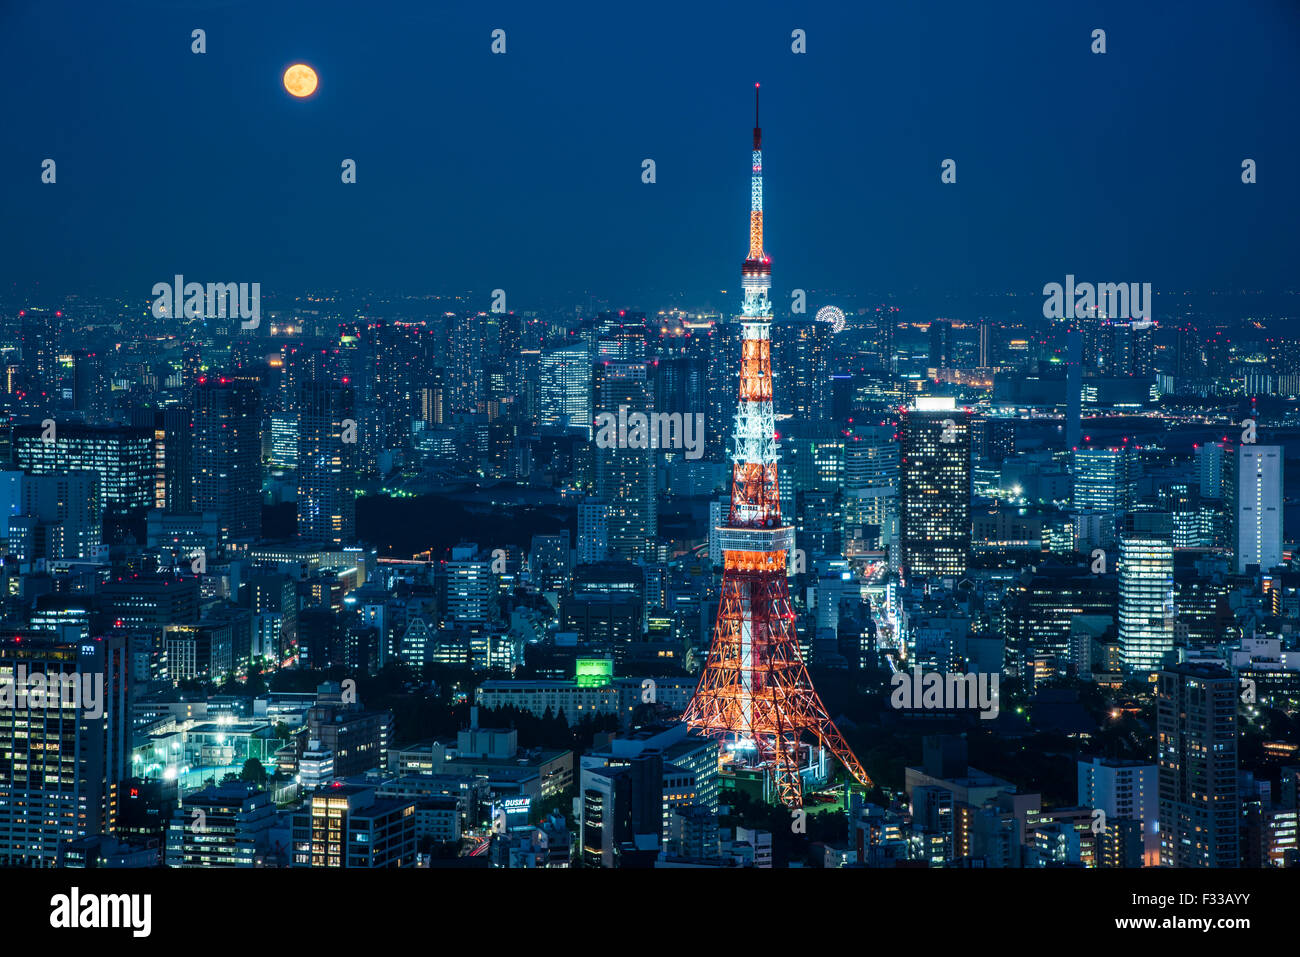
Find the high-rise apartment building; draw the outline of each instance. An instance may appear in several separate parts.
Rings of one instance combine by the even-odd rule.
[[[1160,672],[1157,681],[1157,755],[1159,779],[1160,864],[1169,867],[1234,868],[1239,866],[1240,807],[1238,790],[1237,709],[1238,683],[1231,673],[1218,664],[1184,663]]]
[[[194,431],[195,502],[197,510],[217,512],[224,541],[255,538],[261,534],[261,488],[259,395],[254,386],[222,376],[201,376],[195,390]]]
[[[603,561],[609,556],[608,510],[604,501],[596,500],[578,503],[578,521],[576,554],[575,558],[576,564],[589,564]]]
[[[780,412],[808,422],[820,424],[829,421],[831,414],[831,351],[833,332],[830,323],[811,320],[784,319],[774,322],[771,327],[771,347],[776,367],[782,371],[773,382],[773,404]]]
[[[1157,866],[1159,862],[1159,815],[1158,766],[1140,761],[1095,757],[1088,761],[1080,760],[1077,765],[1079,806],[1103,811],[1105,817],[1101,821],[1103,830],[1118,829],[1122,821],[1135,821],[1139,825],[1143,847],[1142,866]]]
[[[602,443],[598,431],[595,452],[597,496],[605,503],[609,548],[613,555],[633,560],[640,558],[653,560],[658,532],[656,472],[657,450],[649,447],[634,447],[628,428],[620,428],[614,443]],[[597,413],[608,413],[616,417],[638,413],[649,416],[652,410],[645,365],[639,362],[611,362],[597,366]]]
[[[355,538],[355,471],[356,428],[354,391],[346,385],[318,382],[303,383],[298,404],[297,480],[298,484],[298,536],[305,540],[341,546],[352,545]]]

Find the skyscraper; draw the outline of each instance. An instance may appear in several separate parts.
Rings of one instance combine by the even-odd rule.
[[[1127,513],[1120,537],[1118,569],[1119,579],[1118,636],[1123,667],[1128,672],[1149,673],[1161,667],[1163,656],[1173,649],[1175,612],[1173,601],[1173,580],[1174,566],[1171,515],[1164,511],[1144,510]]]
[[[592,401],[592,361],[590,351],[583,345],[567,345],[562,347],[543,349],[538,360],[537,419],[539,425],[581,428],[590,436],[593,422]]]
[[[936,319],[929,324],[929,367],[938,370],[952,367],[952,323],[946,320]]]
[[[99,505],[101,512],[117,509],[146,508],[156,505],[156,469],[152,434],[148,429],[123,426],[90,426],[68,422],[58,422],[53,427],[53,440],[46,440],[44,426],[35,423],[14,426],[13,435],[15,457],[18,465],[32,475],[50,475],[78,471],[93,471],[99,476],[98,487]]]
[[[1131,503],[1134,465],[1132,450],[1126,447],[1106,448],[1075,448],[1072,453],[1072,463],[1074,484],[1073,505],[1078,510],[1117,514],[1127,509]]]
[[[897,531],[899,480],[899,453],[893,426],[853,426],[845,440],[844,484],[845,488],[845,524],[852,529],[871,527],[876,529],[867,539],[882,546],[892,544]]]
[[[569,533],[565,531],[558,534],[535,534],[532,539],[528,556],[530,579],[541,590],[561,592],[568,587],[570,554]]]
[[[797,427],[799,435],[783,435],[784,460],[781,469],[782,486],[793,492],[793,513],[798,543],[810,555],[841,555],[843,548],[845,439],[841,434],[800,421]]]
[[[739,323],[727,321],[716,324],[709,332],[709,348],[707,362],[707,409],[706,418],[707,448],[715,455],[725,454],[730,428],[734,422],[737,409],[737,377],[733,359],[741,347],[742,328]]]
[[[132,426],[151,430],[154,461],[154,506],[173,512],[188,512],[193,510],[194,499],[193,428],[192,414],[188,407],[181,406],[164,409],[140,408],[132,410]]]
[[[201,376],[195,391],[194,431],[195,501],[197,510],[217,512],[223,541],[254,538],[261,534],[261,489],[259,396],[255,387],[221,376]]]
[[[449,324],[446,371],[446,401],[451,412],[478,412],[485,397],[484,381],[480,372],[485,355],[489,354],[488,343],[495,338],[498,315],[486,313],[466,314],[454,316]]]
[[[1275,445],[1242,444],[1238,448],[1236,476],[1237,487],[1236,506],[1236,565],[1238,573],[1244,573],[1248,566],[1256,565],[1264,572],[1282,564],[1283,517],[1282,512],[1283,471],[1283,448]]]
[[[1157,683],[1157,753],[1159,780],[1160,862],[1165,867],[1233,868],[1239,866],[1239,815],[1237,729],[1237,680],[1219,664],[1184,663],[1159,672]]]
[[[658,531],[656,472],[656,451],[649,447],[634,447],[621,433],[616,443],[595,449],[597,495],[607,506],[606,516],[610,551],[616,556],[634,560],[641,558],[653,560]],[[648,416],[652,406],[644,362],[610,362],[597,366],[597,414],[607,413],[618,417],[622,407],[628,416],[636,411]]]
[[[127,773],[131,723],[127,712],[129,664],[125,637],[100,638],[69,643],[47,637],[23,635],[0,640],[0,684],[4,685],[5,707],[0,708],[0,867],[53,867],[60,843],[113,831],[119,788]]]
[[[606,504],[600,500],[580,502],[578,506],[577,527],[576,564],[589,564],[603,561],[608,557],[609,549],[608,526],[608,510]]]
[[[971,475],[969,411],[957,409],[954,399],[919,397],[912,408],[902,410],[899,428],[900,454],[900,530],[903,571],[907,577],[962,576],[967,571],[971,537],[970,495]]]
[[[298,403],[297,470],[298,492],[298,536],[305,540],[342,546],[351,545],[355,537],[355,468],[352,461],[356,445],[355,403],[353,390],[346,385],[320,382],[303,383]]]
[[[1201,497],[1207,499],[1219,499],[1223,497],[1223,489],[1225,445],[1220,443],[1208,443],[1196,446],[1196,464]]]
[[[832,383],[831,378],[831,348],[833,333],[831,325],[825,321],[788,319],[774,323],[771,330],[773,355],[783,374],[774,380],[774,405],[783,412],[815,425],[828,421],[831,416]]]

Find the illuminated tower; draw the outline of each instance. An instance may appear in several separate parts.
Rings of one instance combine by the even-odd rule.
[[[753,145],[749,255],[742,266],[743,308],[740,319],[742,352],[738,409],[735,419],[731,506],[727,522],[716,530],[725,565],[713,640],[700,681],[683,717],[691,728],[719,739],[721,764],[763,768],[770,776],[774,792],[783,805],[802,806],[802,760],[809,747],[800,740],[805,732],[836,756],[862,785],[870,787],[870,780],[831,719],[814,689],[799,650],[787,579],[787,558],[793,548],[793,529],[782,522],[778,495],[777,449],[772,402],[770,260],[763,250],[761,129],[758,124],[758,85]]]

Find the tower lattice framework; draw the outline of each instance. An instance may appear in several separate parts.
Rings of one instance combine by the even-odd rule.
[[[779,502],[771,356],[770,260],[763,248],[762,153],[756,84],[749,254],[742,267],[742,347],[738,410],[735,421],[731,505],[727,522],[717,530],[724,561],[720,601],[712,641],[701,678],[683,717],[691,728],[720,740],[720,761],[763,768],[771,777],[774,793],[785,806],[800,807],[803,802],[800,756],[804,738],[809,736],[839,759],[852,776],[866,787],[872,783],[817,696],[799,649],[787,577],[787,561],[794,544],[793,529],[782,522]]]

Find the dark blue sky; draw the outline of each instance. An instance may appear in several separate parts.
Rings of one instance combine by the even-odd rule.
[[[219,2],[0,0],[0,276],[6,288],[140,293],[178,271],[197,281],[260,281],[266,293],[319,285],[441,292],[506,288],[511,309],[575,301],[582,289],[626,305],[656,308],[672,295],[729,309],[746,246],[752,83],[763,82],[768,244],[778,304],[793,286],[861,292],[1037,290],[1069,272],[1093,281],[1151,281],[1159,292],[1190,288],[1296,289],[1300,138],[1300,2],[1070,2],[717,3]],[[296,102],[282,90],[281,71],[296,59],[315,66],[322,82],[315,98]],[[43,158],[57,159],[57,185],[39,183]],[[507,55],[488,52],[494,27],[507,30]],[[339,182],[344,157],[358,161],[358,184]],[[207,29],[207,54],[190,53],[192,28]],[[1244,157],[1258,161],[1258,184],[1240,183]],[[940,184],[940,163],[957,160],[957,185]],[[793,28],[807,30],[808,54],[790,52]],[[1108,53],[1090,53],[1090,32],[1106,29]],[[641,184],[644,157],[657,161],[658,183]]]

